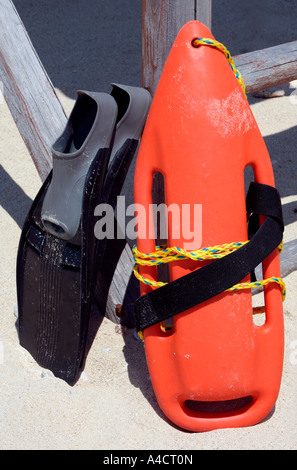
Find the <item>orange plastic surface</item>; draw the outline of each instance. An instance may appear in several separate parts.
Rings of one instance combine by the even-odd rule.
[[[192,47],[192,40],[199,37],[214,38],[209,30],[200,22],[192,21],[181,29],[167,60],[154,97],[143,135],[137,159],[134,184],[135,202],[146,207],[146,215],[139,211],[138,226],[149,225],[149,206],[152,202],[152,183],[154,172],[162,172],[165,182],[165,204],[202,204],[202,247],[247,240],[244,168],[251,164],[257,182],[274,186],[273,170],[265,144],[243,92],[223,53],[210,46]],[[196,432],[228,427],[239,427],[253,425],[265,418],[272,409],[277,398],[281,379],[283,359],[283,319],[281,290],[277,284],[271,284],[265,288],[266,322],[258,327],[253,323],[251,290],[223,293],[197,306],[175,316],[173,329],[165,334],[157,324],[144,330],[145,351],[152,383],[159,405],[167,417],[178,426]],[[197,261],[170,262],[170,279],[174,280],[197,268]],[[278,250],[275,250],[263,263],[263,277],[280,276]],[[138,249],[146,253],[155,251],[155,241],[147,237],[137,240]],[[246,405],[234,410],[222,406],[217,412],[218,404],[242,398],[242,403],[248,397]],[[188,242],[181,234],[179,239],[172,239],[172,227],[169,226],[168,245],[182,247]],[[139,267],[142,275],[158,280],[155,267]],[[141,283],[141,294],[148,292],[152,288]],[[203,410],[204,402],[212,403]]]

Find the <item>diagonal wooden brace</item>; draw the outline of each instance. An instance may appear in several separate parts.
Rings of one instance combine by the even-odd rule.
[[[46,178],[52,166],[52,162],[50,150],[52,144],[61,133],[66,123],[66,116],[52,84],[30,40],[23,24],[11,0],[0,0],[0,81],[2,81],[4,97],[20,133],[35,164],[42,181]]]

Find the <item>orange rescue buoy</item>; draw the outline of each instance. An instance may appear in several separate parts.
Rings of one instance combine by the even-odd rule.
[[[156,252],[155,240],[147,234],[143,235],[142,227],[148,227],[151,221],[153,176],[157,172],[163,174],[165,201],[168,208],[172,203],[182,211],[183,205],[201,204],[200,242],[201,246],[191,246],[190,250],[248,240],[244,170],[249,164],[254,172],[256,188],[268,188],[274,198],[274,177],[269,155],[242,88],[224,55],[217,47],[199,44],[198,38],[214,39],[209,30],[200,22],[191,21],[181,29],[169,54],[152,103],[137,157],[134,185],[135,203],[146,209],[138,212],[138,232],[137,249],[142,253]],[[158,289],[141,282],[141,296],[136,303],[136,311],[143,334],[147,361],[154,391],[160,407],[169,419],[182,428],[197,432],[220,428],[250,426],[264,419],[274,406],[280,386],[283,358],[283,319],[281,286],[276,282],[269,283],[264,289],[265,303],[265,323],[260,326],[254,325],[251,289],[221,292],[211,297],[217,282],[235,272],[239,265],[237,257],[225,273],[216,267],[209,283],[196,285],[190,276],[207,267],[214,265],[218,261],[198,263],[190,259],[176,260],[169,264],[170,284]],[[189,239],[184,233],[181,220],[179,235],[169,216],[167,243],[169,247],[189,248]],[[277,247],[263,259],[263,279],[280,276],[279,256]],[[147,279],[158,281],[156,266],[139,266],[139,273]],[[206,288],[209,296],[196,305],[189,306],[188,299]],[[169,330],[161,327],[162,312],[172,313],[173,324]],[[268,212],[260,215],[261,229],[269,218],[274,223],[278,216],[268,217]],[[156,314],[147,325],[142,318],[152,307]],[[251,276],[245,274],[239,281],[249,281]],[[258,252],[268,243],[262,241],[262,248],[252,248]],[[246,253],[246,259],[253,259],[252,255]],[[185,309],[176,308],[184,303]]]

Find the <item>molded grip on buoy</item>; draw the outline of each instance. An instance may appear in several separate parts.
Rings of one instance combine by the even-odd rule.
[[[136,163],[134,186],[135,203],[143,205],[146,210],[138,212],[138,227],[150,227],[153,174],[160,171],[164,177],[165,201],[167,205],[175,204],[182,210],[182,204],[202,204],[202,247],[247,240],[244,169],[251,164],[257,182],[274,186],[274,176],[268,152],[245,96],[223,53],[210,46],[193,47],[192,39],[214,37],[201,22],[191,21],[181,29],[168,57],[153,100],[143,135]],[[201,304],[175,316],[173,328],[168,332],[163,332],[158,324],[144,330],[145,351],[152,383],[159,405],[168,418],[180,427],[193,431],[203,431],[225,427],[237,427],[253,425],[264,419],[274,406],[280,386],[283,358],[283,321],[281,289],[277,284],[265,287],[266,322],[261,327],[253,324],[251,290],[223,293]],[[276,249],[263,263],[263,278],[280,276],[279,257]],[[197,268],[196,261],[176,261],[169,266],[171,281]],[[176,227],[168,226],[168,246],[187,247],[189,242],[183,234],[180,218],[180,237],[176,236]],[[146,253],[155,251],[155,242],[147,236],[137,240],[137,248]],[[143,276],[158,280],[156,267],[139,267]],[[141,283],[141,294],[149,292],[151,287]],[[239,407],[228,406],[237,403]]]

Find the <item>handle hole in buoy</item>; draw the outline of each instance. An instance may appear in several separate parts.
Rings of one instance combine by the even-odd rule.
[[[195,416],[195,412],[200,415],[207,414],[210,419],[212,414],[215,418],[219,414],[226,417],[242,413],[251,407],[255,401],[252,395],[221,401],[205,401],[191,400],[187,399],[184,403],[185,409],[190,415]]]
[[[197,44],[198,38],[194,38],[191,42],[192,47],[197,48],[198,48],[202,45],[198,43]]]

